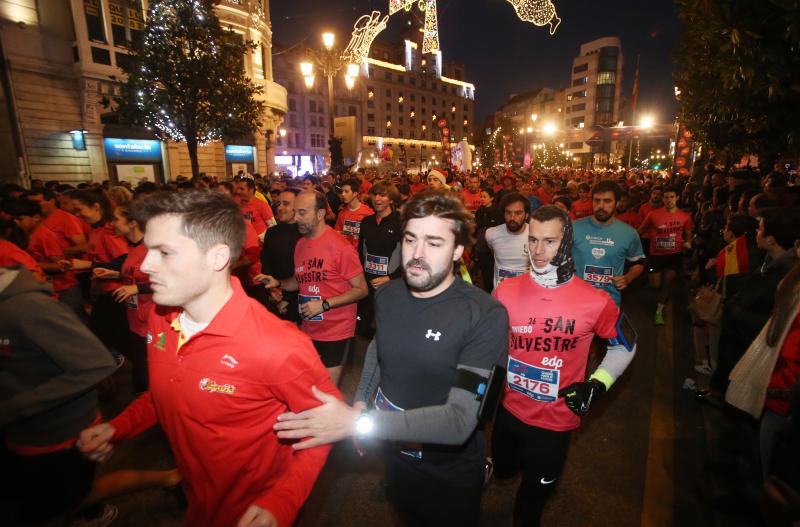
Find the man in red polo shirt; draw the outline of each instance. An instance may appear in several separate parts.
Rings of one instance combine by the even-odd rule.
[[[264,235],[267,229],[276,224],[271,207],[265,202],[255,197],[255,181],[251,177],[243,176],[238,176],[234,185],[234,194],[239,203],[242,213],[255,229],[259,239],[263,241]]]
[[[88,249],[87,239],[84,233],[83,225],[78,217],[64,210],[57,207],[55,193],[49,189],[37,188],[28,192],[27,198],[38,203],[41,207],[45,226],[51,230],[69,244],[64,253],[70,256],[83,255]]]
[[[280,442],[271,429],[278,415],[288,410],[299,411],[319,405],[307,387],[313,385],[340,398],[308,338],[291,324],[280,320],[244,293],[238,280],[230,276],[231,263],[236,261],[244,240],[244,227],[238,205],[219,192],[192,190],[184,192],[155,194],[138,203],[133,213],[146,227],[145,241],[148,251],[140,269],[149,275],[156,309],[149,315],[147,340],[150,388],[113,420],[82,431],[77,446],[91,459],[102,460],[110,454],[114,443],[133,436],[158,423],[167,435],[183,480],[188,504],[184,526],[290,527],[307,496],[330,451],[325,448],[309,450],[307,454],[294,452],[290,444]]]

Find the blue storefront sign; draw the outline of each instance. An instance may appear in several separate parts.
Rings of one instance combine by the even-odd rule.
[[[253,163],[254,161],[254,147],[245,145],[225,145],[225,156],[226,162]]]
[[[141,162],[145,161],[154,162],[161,162],[161,142],[156,140],[118,139],[120,138],[104,138],[104,146],[106,157],[109,162]]]

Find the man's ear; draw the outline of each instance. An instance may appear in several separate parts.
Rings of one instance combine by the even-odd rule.
[[[217,272],[223,271],[229,264],[232,266],[234,262],[231,262],[231,256],[230,247],[225,244],[219,243],[210,248],[207,254],[207,262],[212,269]]]
[[[463,245],[456,245],[453,254],[453,262],[459,261],[462,256],[465,248]]]

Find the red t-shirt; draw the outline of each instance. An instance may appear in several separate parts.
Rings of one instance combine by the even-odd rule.
[[[306,237],[301,237],[296,246],[294,255],[295,277],[299,287],[298,292],[300,305],[309,300],[326,299],[340,295],[351,288],[349,281],[363,272],[359,258],[355,250],[344,237],[327,226],[320,236],[312,240]],[[302,319],[302,330],[314,340],[321,341],[336,341],[353,337],[355,333],[357,302],[334,308],[310,319]]]
[[[642,204],[639,208],[638,212],[640,219],[640,225],[649,213],[654,210],[658,210],[649,201]],[[643,232],[641,237],[649,238],[651,234],[647,232]],[[663,205],[658,207],[658,209],[663,209]]]
[[[566,405],[563,399],[558,397],[559,390],[573,383],[584,381],[590,345],[593,337],[609,338],[615,336],[619,310],[608,293],[593,287],[576,276],[566,283],[556,288],[541,288],[528,273],[505,280],[492,293],[508,310],[510,329],[508,373],[502,405],[511,413],[526,424],[554,431],[565,431],[577,428],[581,420]]]
[[[593,202],[591,197],[581,199],[577,200],[572,204],[572,211],[574,214],[576,219],[578,219],[589,216],[593,215]]]
[[[644,220],[641,227],[646,231],[651,232],[650,241],[650,254],[655,256],[681,253],[684,240],[684,231],[692,229],[692,220],[689,214],[679,209],[669,212],[663,207],[651,211]]]
[[[110,262],[129,252],[129,247],[127,241],[123,237],[116,234],[113,226],[110,222],[92,228],[91,233],[88,239],[88,258],[94,263],[105,263]],[[105,293],[112,292],[122,285],[122,281],[116,280],[98,279],[96,281],[101,291]]]
[[[481,192],[472,193],[467,189],[463,189],[460,195],[461,199],[464,203],[467,209],[473,212],[477,211],[482,205]]]
[[[281,526],[290,526],[310,492],[330,450],[330,445],[299,451],[294,450],[289,441],[279,440],[273,429],[277,416],[285,412],[300,412],[320,405],[311,390],[312,385],[341,399],[311,342],[293,324],[279,320],[256,301],[247,297],[237,279],[232,278],[233,295],[206,327],[179,346],[181,334],[177,310],[156,306],[148,319],[147,346],[150,388],[110,422],[116,429],[114,442],[130,438],[159,423],[168,439],[183,480],[188,505],[182,526],[229,527],[236,524],[249,506],[256,505],[272,512]]]
[[[46,263],[55,262],[64,258],[64,250],[71,245],[42,223],[38,228],[31,233],[29,240],[28,250],[37,262],[42,262]],[[67,271],[65,272],[51,274],[53,289],[56,293],[70,288],[76,286],[78,282],[73,271]]]
[[[768,385],[768,390],[791,390],[795,385],[800,374],[800,314],[795,319],[785,339]],[[767,396],[764,407],[781,416],[788,416],[790,411],[790,401],[789,397],[781,398]]]
[[[629,209],[622,213],[617,212],[615,216],[619,220],[624,222],[635,229],[637,229],[641,223],[641,217],[634,211]]]
[[[362,202],[357,210],[352,210],[345,205],[340,212],[335,225],[335,230],[344,236],[349,243],[357,249],[361,223],[365,217],[375,214],[369,206]]]
[[[61,209],[56,208],[51,214],[44,219],[43,224],[69,244],[67,247],[73,245],[72,239],[76,236],[85,236],[85,232],[81,220],[72,214]]]
[[[554,194],[548,193],[542,188],[535,192],[536,197],[541,201],[543,205],[546,204],[551,204]]]
[[[247,269],[248,285],[255,285],[254,277],[261,273],[261,264],[260,257],[262,244],[258,237],[256,230],[251,223],[245,221],[245,239],[242,253],[251,263]]]
[[[46,281],[45,274],[33,257],[15,244],[9,241],[0,239],[0,267],[12,267],[20,265],[28,269],[36,278],[42,282]]]
[[[415,194],[424,190],[428,187],[425,183],[420,182],[418,183],[412,184],[410,187],[412,194]]]
[[[254,197],[246,203],[240,203],[240,207],[244,216],[252,225],[255,229],[258,235],[266,231],[273,218],[273,213],[271,207],[265,202]]]
[[[122,280],[125,285],[149,285],[149,276],[141,270],[141,265],[147,254],[148,250],[143,241],[132,246],[123,264],[120,272]],[[150,311],[153,307],[152,294],[137,294],[126,300],[127,310],[127,318],[130,330],[137,335],[144,337],[147,333],[147,321]]]

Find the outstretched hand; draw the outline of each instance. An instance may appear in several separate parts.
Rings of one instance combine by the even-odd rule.
[[[311,388],[313,394],[322,404],[314,408],[297,413],[285,413],[278,416],[278,421],[274,426],[279,438],[286,439],[297,439],[310,438],[294,444],[293,448],[299,450],[336,442],[354,434],[356,420],[366,405],[362,402],[357,403],[352,407],[348,405],[333,395],[323,392],[315,386]]]

